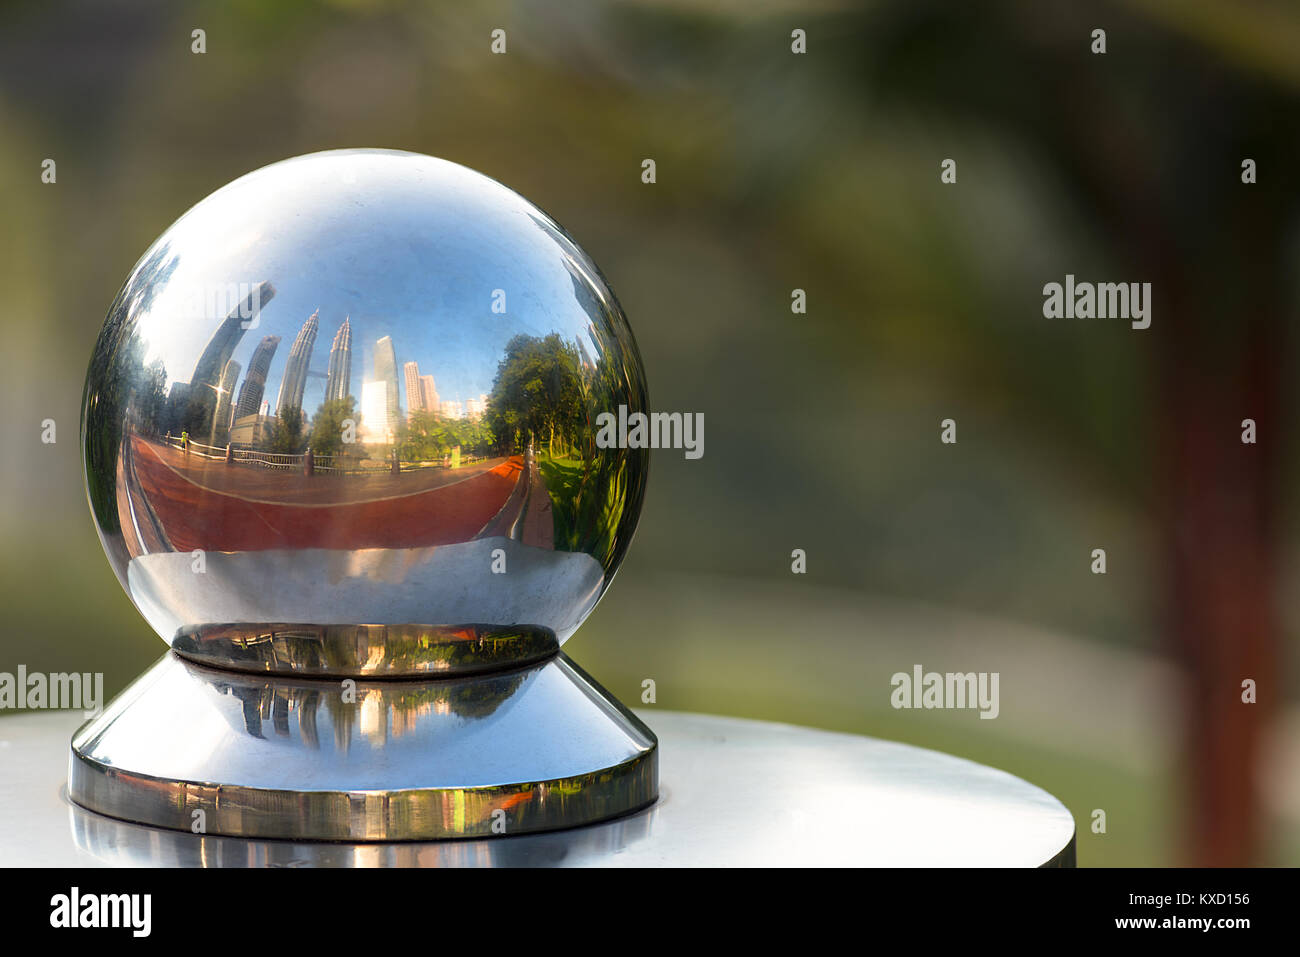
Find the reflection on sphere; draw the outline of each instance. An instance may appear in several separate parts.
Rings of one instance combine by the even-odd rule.
[[[647,451],[597,447],[595,419],[603,412],[646,410],[646,386],[635,342],[615,297],[593,261],[544,213],[500,184],[455,164],[414,154],[365,150],[313,154],[257,170],[204,199],[160,237],[136,266],[111,307],[92,358],[82,419],[90,507],[114,569],[147,621],[180,653],[205,662],[251,670],[376,675],[470,672],[526,663],[550,655],[588,616],[617,569],[635,528],[645,490]]]

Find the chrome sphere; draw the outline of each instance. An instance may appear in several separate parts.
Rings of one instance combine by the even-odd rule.
[[[642,362],[621,308],[598,268],[554,220],[511,190],[465,167],[415,153],[346,149],[293,158],[250,173],[205,198],[163,233],[136,265],[111,307],[90,363],[83,406],[82,441],[89,503],[108,558],[139,611],[177,653],[209,664],[258,671],[374,675],[472,672],[518,665],[552,654],[590,613],[613,577],[636,527],[645,489],[648,451],[598,440],[598,415],[647,411]]]

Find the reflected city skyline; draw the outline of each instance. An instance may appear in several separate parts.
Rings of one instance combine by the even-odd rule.
[[[497,373],[495,358],[516,335],[545,336],[556,332],[575,346],[585,365],[594,365],[608,348],[587,310],[609,311],[608,297],[592,291],[592,284],[603,282],[588,260],[561,252],[555,261],[569,278],[566,290],[548,274],[549,289],[539,288],[536,254],[504,244],[494,270],[430,238],[444,262],[437,271],[444,281],[436,283],[426,269],[415,270],[398,284],[362,280],[384,272],[389,264],[362,236],[329,239],[358,267],[345,285],[313,256],[279,256],[284,269],[247,276],[247,237],[236,223],[222,224],[239,256],[220,247],[220,236],[207,238],[217,249],[212,259],[238,261],[237,269],[191,268],[185,257],[168,256],[169,279],[136,314],[137,330],[146,346],[145,363],[162,360],[166,373],[165,393],[173,414],[163,428],[209,444],[266,447],[284,408],[298,410],[306,426],[326,402],[352,397],[355,413],[370,411],[371,428],[363,431],[363,441],[380,445],[418,410],[451,420],[482,418]],[[552,307],[540,308],[546,297],[572,297],[574,321],[557,324]],[[223,417],[214,415],[233,362],[240,370]],[[396,213],[406,221],[394,225],[429,232],[428,222],[416,219],[414,206]],[[558,238],[563,236],[549,221],[528,211],[523,214],[535,229]],[[218,330],[202,342],[187,332],[218,320]],[[380,424],[377,381],[384,383],[384,423]],[[408,380],[408,362],[417,368],[418,387]],[[188,215],[173,228],[180,233],[193,226]],[[233,306],[228,313],[213,310],[221,302]],[[261,308],[247,306],[255,292]]]
[[[374,359],[368,371],[362,357],[353,355],[350,315],[345,315],[332,336],[325,372],[320,370],[315,345],[320,332],[320,309],[315,309],[295,334],[290,352],[276,375],[273,367],[283,336],[262,335],[250,352],[242,348],[245,328],[258,329],[263,314],[259,310],[251,320],[245,303],[228,315],[199,359],[188,381],[170,378],[167,391],[168,415],[163,425],[167,434],[187,433],[196,441],[207,435],[214,445],[257,448],[265,445],[285,411],[301,413],[304,427],[324,408],[325,403],[351,399],[359,414],[358,431],[364,444],[391,444],[415,413],[426,413],[441,419],[478,421],[485,415],[490,393],[451,398],[439,393],[436,375],[421,369],[419,360],[400,360],[392,335],[381,336],[368,350]],[[594,368],[587,347],[580,338],[574,339],[584,368]],[[361,366],[359,395],[350,390],[355,366]],[[268,282],[260,283],[266,301],[274,297],[274,287]],[[212,370],[224,359],[224,365],[214,383]],[[246,375],[240,360],[235,355],[248,355]],[[319,402],[312,401],[319,387]]]
[[[258,328],[262,313],[256,313],[254,321],[243,319],[243,304],[227,316],[200,357],[188,381],[171,378],[159,359],[153,362],[170,384],[164,399],[166,411],[154,425],[168,437],[182,437],[214,447],[265,448],[285,415],[300,415],[303,450],[311,445],[312,426],[319,421],[329,403],[349,402],[360,445],[391,445],[426,415],[435,420],[481,422],[491,403],[490,391],[463,399],[440,396],[436,375],[424,371],[416,359],[401,361],[392,335],[381,336],[372,346],[373,367],[361,376],[360,395],[351,392],[353,357],[350,315],[345,317],[333,335],[325,373],[313,367],[315,341],[320,331],[318,308],[298,330],[278,381],[270,371],[284,336],[262,335],[248,359],[247,374],[237,357],[245,327]],[[570,370],[580,378],[598,369],[582,336],[575,336],[571,345],[557,343],[554,333],[545,340],[571,353]],[[308,382],[322,380],[322,399],[313,412]],[[502,360],[498,360],[492,384],[494,392],[500,383]],[[215,385],[211,369],[227,355]],[[517,336],[507,344],[507,354],[513,344],[532,338]],[[264,281],[267,298],[274,297],[274,286]],[[274,406],[268,397],[273,389],[277,396]],[[588,324],[588,334],[594,337],[594,326]]]

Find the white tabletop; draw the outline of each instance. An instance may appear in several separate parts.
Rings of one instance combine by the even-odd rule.
[[[74,807],[65,796],[69,738],[82,719],[78,713],[50,712],[0,718],[0,862],[9,865],[64,866],[298,866],[439,865],[504,866],[1036,866],[1073,863],[1075,824],[1068,810],[1051,795],[1007,773],[938,752],[871,738],[757,721],[647,709],[637,713],[659,736],[661,798],[653,808],[621,819],[566,831],[478,840],[390,844],[295,843],[194,835],[119,822]]]

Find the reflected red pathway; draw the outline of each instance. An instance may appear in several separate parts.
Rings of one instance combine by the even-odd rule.
[[[147,501],[171,544],[176,550],[250,551],[277,548],[322,548],[339,549],[420,547],[469,541],[498,513],[513,491],[522,470],[522,458],[513,457],[491,469],[453,484],[377,500],[301,506],[247,500],[200,486],[167,465],[152,444],[138,440],[133,443],[135,468]],[[303,477],[302,482],[348,482],[347,477]],[[224,467],[243,471],[247,466],[232,465]]]

